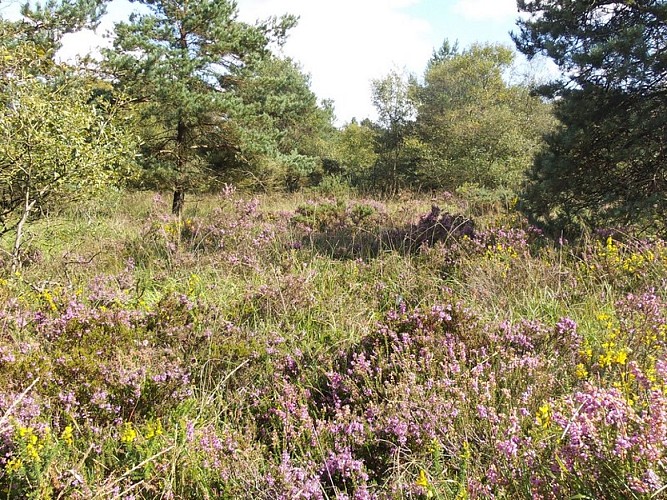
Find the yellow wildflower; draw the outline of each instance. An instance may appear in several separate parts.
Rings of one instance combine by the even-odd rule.
[[[121,434],[120,438],[122,443],[129,444],[133,443],[137,437],[137,433],[132,424],[128,422],[124,424]]]
[[[429,482],[425,472],[423,469],[420,469],[418,478],[416,481],[416,485],[419,486],[426,488],[429,486]]]
[[[426,489],[426,498],[433,498],[433,493],[432,488],[429,482],[425,472],[423,469],[420,469],[418,478],[415,483],[416,485]]]
[[[546,403],[539,407],[536,417],[537,424],[543,427],[548,427],[551,421],[551,409],[549,403]]]
[[[57,312],[58,309],[56,304],[55,303],[52,295],[48,290],[44,290],[42,294],[43,297],[49,306],[49,307],[53,312]]]
[[[38,451],[34,443],[28,443],[26,446],[26,453],[29,458],[33,461],[35,462],[39,462],[40,461],[40,457]]]
[[[468,441],[464,441],[463,446],[463,451],[464,451],[463,455],[463,459],[467,461],[470,460],[471,456],[471,452],[470,445]]]
[[[5,468],[7,472],[15,472],[19,470],[20,470],[23,465],[22,459],[18,458],[13,458],[8,461],[7,462]]]
[[[146,426],[146,438],[149,439],[162,435],[163,433],[161,422],[158,420],[154,423],[148,422]]]
[[[583,379],[587,378],[588,374],[588,372],[585,367],[583,363],[579,363],[576,367],[575,374],[578,379]]]
[[[71,425],[67,425],[61,434],[61,438],[63,442],[65,442],[68,446],[72,446],[73,444],[73,429]]]
[[[617,363],[622,365],[626,363],[627,359],[627,351],[624,349],[617,352],[614,361]]]
[[[603,367],[611,365],[614,358],[613,353],[613,352],[608,350],[605,354],[603,354],[599,355],[598,360],[599,363],[601,367]]]

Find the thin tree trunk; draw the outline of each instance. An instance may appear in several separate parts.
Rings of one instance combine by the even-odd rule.
[[[15,272],[19,270],[21,266],[20,257],[20,251],[24,233],[23,228],[28,219],[30,213],[35,204],[36,200],[30,200],[30,189],[26,189],[25,198],[22,216],[16,227],[16,233],[12,253],[12,272]]]
[[[179,120],[177,127],[177,134],[176,138],[177,148],[177,174],[178,178],[174,190],[172,208],[172,214],[178,217],[179,222],[182,216],[185,199],[185,191],[181,183],[185,164],[185,146],[187,138],[186,133],[186,126],[182,120]]]
[[[180,220],[182,216],[185,199],[185,191],[180,187],[176,187],[173,194],[172,210],[172,214],[176,216]]]

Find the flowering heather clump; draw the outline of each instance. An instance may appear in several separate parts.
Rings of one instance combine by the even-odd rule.
[[[125,425],[127,437],[135,424],[157,413],[168,412],[193,395],[189,371],[178,351],[158,338],[169,329],[156,330],[153,318],[155,314],[144,309],[131,309],[129,293],[124,287],[118,293],[110,283],[122,283],[122,273],[115,281],[103,276],[92,280],[88,296],[66,290],[35,292],[38,308],[32,312],[30,306],[11,304],[2,311],[4,317],[22,325],[19,335],[32,340],[18,342],[8,333],[0,341],[0,352],[4,353],[0,368],[0,412],[4,417],[1,466],[7,471],[5,477],[0,476],[0,487],[11,483],[16,495],[22,496],[20,488],[38,480],[48,480],[47,467],[53,454],[64,453],[75,444],[75,435],[99,440],[107,429]]]
[[[316,500],[321,500],[325,498],[322,491],[318,475],[312,463],[307,463],[301,466],[294,464],[288,453],[284,452],[282,455],[279,465],[275,466],[273,471],[268,472],[263,479],[264,483],[261,487],[262,491],[261,498],[287,500],[293,499]]]
[[[557,498],[582,492],[599,495],[615,491],[620,495],[658,491],[664,478],[650,465],[664,458],[667,426],[662,423],[667,401],[661,389],[667,385],[661,374],[667,375],[667,362],[656,361],[653,378],[620,356],[613,359],[618,369],[605,368],[601,357],[596,366],[603,379],[584,376],[574,367],[587,348],[575,321],[564,317],[552,327],[533,321],[482,325],[460,306],[437,306],[426,312],[392,312],[385,323],[350,350],[341,353],[316,390],[305,389],[292,359],[285,367],[286,378],[278,377],[276,387],[279,406],[274,407],[273,436],[284,436],[292,453],[304,448],[329,450],[313,457],[323,470],[338,472],[322,481],[322,489],[354,495],[356,491],[372,491],[376,484],[390,485],[394,493],[411,496],[412,484],[393,483],[397,457],[406,462],[433,463],[434,455],[448,457],[443,465],[447,474],[475,474],[464,482],[470,496],[481,498],[496,495],[518,495],[527,488],[537,498]],[[648,295],[638,300],[631,296],[617,306],[627,318],[626,311],[636,324],[636,309],[644,310],[641,325],[662,329],[665,307],[655,305],[655,297]],[[611,473],[624,475],[617,485]],[[568,380],[578,389],[567,393]]]
[[[575,359],[580,341],[575,323],[565,318],[552,329],[533,321],[515,325],[483,326],[460,305],[442,305],[423,312],[396,311],[389,314],[386,322],[349,350],[340,352],[332,367],[313,390],[305,388],[304,371],[295,370],[291,359],[274,383],[276,404],[267,411],[274,416],[262,424],[263,435],[276,446],[275,436],[283,436],[288,450],[294,452],[301,449],[329,450],[313,457],[326,473],[321,488],[343,491],[351,497],[358,491],[373,491],[374,485],[390,483],[395,492],[411,496],[413,481],[402,485],[393,474],[397,461],[430,463],[435,449],[447,459],[449,473],[455,473],[463,467],[478,469],[491,466],[484,460],[501,452],[511,464],[524,444],[532,439],[524,434],[545,394],[558,394],[560,381],[557,372],[558,362]],[[480,491],[493,490],[498,484],[479,485]]]
[[[575,376],[581,380],[570,394],[549,398],[535,420],[542,429],[546,455],[532,461],[523,460],[524,472],[535,478],[533,490],[546,498],[552,497],[554,491],[566,496],[581,493],[591,496],[631,497],[642,494],[654,495],[661,491],[666,477],[662,465],[667,457],[667,391],[667,352],[664,340],[667,304],[651,292],[636,296],[632,293],[616,304],[616,319],[605,313],[597,315],[603,335],[596,345],[590,340],[582,344]],[[518,455],[533,454],[531,447],[524,447]]]
[[[530,246],[535,240],[539,239],[539,234],[532,231],[528,231],[518,228],[493,228],[477,232],[475,239],[481,247],[485,249],[487,256],[500,255],[505,254],[511,258],[525,258],[530,256]]]
[[[264,218],[258,209],[259,205],[257,200],[244,201],[238,199],[232,206],[226,203],[214,210],[213,214],[205,219],[187,219],[183,224],[180,235],[181,241],[188,245],[188,249],[194,252],[209,252],[237,250],[247,245],[258,249],[274,240],[274,230],[272,224],[265,222]]]

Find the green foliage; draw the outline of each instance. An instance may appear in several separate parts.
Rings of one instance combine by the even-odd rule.
[[[396,193],[400,187],[410,184],[410,175],[415,169],[411,156],[406,153],[406,141],[411,137],[412,129],[417,112],[412,91],[414,84],[413,79],[392,70],[386,77],[372,81],[372,95],[373,103],[378,113],[379,130],[377,136],[377,149],[379,157],[374,174],[374,185],[382,190],[392,193]]]
[[[92,29],[96,28],[102,15],[106,12],[106,6],[107,0],[50,0],[34,2],[34,6],[29,0],[22,5],[21,13],[25,21],[21,23],[20,33],[17,37],[24,41],[28,40],[44,50],[50,50],[52,57],[58,49],[62,47],[62,39],[65,34],[77,32],[82,29]]]
[[[141,103],[139,111],[153,126],[144,133],[146,155],[159,157],[161,165],[170,165],[169,182],[174,191],[174,212],[181,214],[185,189],[191,189],[202,180],[206,165],[206,154],[216,142],[235,154],[239,144],[234,140],[227,117],[239,112],[240,103],[228,89],[233,88],[248,66],[268,55],[268,43],[282,43],[287,30],[294,24],[294,19],[289,17],[253,26],[236,20],[237,8],[234,2],[201,0],[187,3],[148,0],[142,3],[150,10],[148,14],[133,16],[128,23],[117,23],[113,50],[104,51],[106,68],[117,78],[119,87]]]
[[[393,72],[373,83],[373,101],[378,113],[378,123],[367,127],[350,124],[339,137],[336,159],[353,184],[393,192],[401,188],[454,190],[465,184],[477,185],[482,189],[503,193],[519,191],[524,175],[542,144],[542,135],[554,125],[550,106],[531,94],[531,90],[524,85],[510,85],[505,81],[514,61],[514,54],[509,48],[499,45],[473,45],[463,51],[446,41],[429,60],[423,82]],[[347,165],[353,169],[348,173]]]
[[[600,89],[590,88],[584,91],[570,91],[555,107],[562,125],[556,132],[547,136],[548,149],[538,156],[530,173],[522,205],[533,221],[548,229],[554,234],[580,235],[586,228],[619,225],[664,233],[667,204],[665,193],[667,171],[664,167],[662,139],[667,131],[667,123],[664,112],[665,103],[658,95],[651,98],[610,92]]]
[[[334,198],[343,198],[341,199],[349,198],[354,193],[354,189],[348,180],[340,175],[335,175],[332,174],[328,175],[323,175],[315,188],[316,192],[325,197]]]
[[[443,43],[439,49],[433,51],[431,58],[428,62],[427,68],[429,68],[440,63],[445,61],[459,54],[460,53],[458,41],[453,44],[446,38]]]
[[[153,182],[174,189],[174,213],[181,213],[184,191],[210,187],[213,180],[220,179],[261,185],[265,190],[280,185],[292,189],[302,185],[314,169],[312,156],[318,153],[317,136],[330,127],[331,115],[319,107],[306,78],[292,61],[279,59],[272,55],[270,45],[283,45],[287,31],[297,22],[290,15],[252,25],[237,20],[237,3],[225,0],[199,0],[185,4],[166,1],[142,1],[150,13],[132,17],[129,23],[118,23],[113,49],[105,51],[105,67],[118,80],[118,86],[134,98],[143,123],[145,166]]]
[[[418,136],[424,145],[418,174],[422,185],[428,187],[444,187],[451,190],[466,183],[474,183],[486,189],[518,190],[523,178],[523,173],[529,166],[541,143],[541,136],[551,124],[548,106],[531,96],[527,88],[507,85],[503,76],[513,62],[514,56],[510,49],[499,45],[475,45],[458,53],[455,49],[449,49],[439,57],[432,59],[426,72],[423,85],[418,89],[419,101],[417,126]]]
[[[275,149],[282,154],[288,154],[293,151],[310,156],[320,156],[322,146],[317,142],[322,135],[333,131],[331,110],[318,105],[317,98],[310,88],[309,78],[293,60],[268,57],[254,65],[244,82],[236,90],[238,96],[249,112],[266,120],[267,134],[274,134]]]
[[[46,210],[55,203],[59,206],[77,201],[98,193],[127,175],[133,159],[132,144],[122,128],[113,123],[115,110],[100,102],[90,103],[90,90],[81,87],[79,82],[69,82],[54,86],[32,79],[5,87],[10,93],[11,110],[4,114],[0,122],[0,152],[2,196],[2,232],[14,230],[23,210]]]
[[[100,193],[130,173],[134,157],[134,142],[119,117],[118,99],[114,102],[95,97],[93,84],[88,81],[63,74],[63,69],[50,62],[51,53],[28,39],[21,39],[23,26],[2,21],[2,32],[19,35],[18,40],[4,40],[0,47],[0,76],[2,83],[0,90],[0,101],[6,110],[0,118],[0,234],[15,232],[12,256],[16,267],[25,223],[43,214],[51,208],[79,202]]]
[[[667,175],[664,139],[667,127],[664,81],[667,75],[667,64],[664,57],[664,33],[667,26],[667,6],[663,1],[650,0],[638,2],[591,2],[570,0],[560,1],[518,2],[519,8],[531,16],[519,23],[520,31],[514,38],[518,48],[530,57],[541,53],[553,59],[566,76],[541,90],[547,95],[556,98],[555,109],[562,126],[547,137],[548,147],[535,161],[525,195],[525,211],[535,221],[555,233],[577,234],[586,227],[613,224],[634,224],[664,233],[667,210]]]
[[[268,190],[275,189],[293,191],[311,183],[319,173],[319,160],[326,152],[325,138],[334,132],[330,110],[319,106],[315,94],[310,90],[308,78],[293,61],[270,56],[260,61],[245,73],[243,82],[232,89],[241,105],[234,108],[229,116],[229,125],[237,139],[238,151],[233,157],[220,146],[210,157],[212,168],[241,186]]]
[[[368,125],[353,121],[344,127],[336,136],[333,148],[338,171],[332,172],[346,177],[354,185],[363,185],[369,182],[376,163],[380,158],[376,150],[376,131]]]
[[[662,78],[667,67],[663,52],[665,23],[667,19],[667,5],[661,0],[649,0],[617,2],[608,1],[592,2],[581,0],[543,0],[533,1],[519,0],[517,4],[520,10],[528,14],[526,19],[517,23],[521,31],[513,36],[519,50],[530,57],[540,54],[548,56],[565,72],[566,78],[581,86],[586,84],[604,88],[643,94],[656,92],[663,88]]]

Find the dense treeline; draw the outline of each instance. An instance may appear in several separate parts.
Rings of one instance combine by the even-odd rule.
[[[101,2],[54,2],[41,9],[24,8],[22,22],[3,21],[4,29],[22,33],[25,38],[49,40],[50,48],[34,54],[20,53],[8,34],[2,38],[4,48],[22,68],[33,68],[32,76],[46,77],[54,85],[55,71],[69,78],[81,78],[85,68],[89,91],[114,103],[123,102],[128,133],[139,138],[137,162],[141,173],[132,186],[174,190],[176,212],[186,192],[214,188],[224,181],[264,190],[292,190],[320,184],[344,183],[358,188],[393,192],[400,188],[456,188],[467,183],[490,188],[501,187],[516,190],[544,131],[549,127],[548,106],[530,95],[526,86],[509,86],[503,78],[514,57],[511,49],[500,46],[475,46],[460,51],[446,43],[429,63],[423,80],[393,73],[372,83],[378,120],[348,123],[340,131],[333,126],[334,110],[329,102],[319,102],[309,87],[308,78],[294,61],[276,55],[272,48],[283,44],[297,20],[290,16],[265,20],[252,25],[237,20],[237,8],[232,2],[203,0],[195,2],[142,1],[140,13],[116,26],[113,47],[104,50],[101,62],[59,65],[53,59],[65,33],[92,26],[102,14]],[[14,73],[6,67],[3,73],[6,78]],[[53,23],[41,22],[47,16]]]
[[[20,246],[22,224],[40,212],[122,181],[129,187],[173,191],[173,213],[181,214],[187,192],[218,190],[224,182],[263,192],[319,187],[323,191],[354,189],[391,194],[403,189],[459,191],[494,202],[521,199],[523,208],[534,222],[557,232],[577,232],[584,226],[640,221],[661,228],[665,212],[664,111],[665,101],[665,5],[660,0],[596,6],[574,1],[518,2],[529,15],[514,36],[518,49],[530,57],[542,53],[552,58],[563,70],[563,80],[536,90],[528,83],[510,84],[515,52],[502,45],[475,45],[462,49],[447,41],[435,52],[421,77],[393,72],[371,83],[377,120],[352,121],[336,129],[333,105],[316,97],[298,63],[276,54],[298,20],[289,14],[249,24],[239,21],[236,3],[226,0],[138,0],[139,11],[115,27],[113,47],[103,50],[101,58],[62,64],[55,59],[65,34],[96,26],[104,12],[105,0],[52,1],[24,6],[21,21],[1,20],[0,97],[7,112],[2,117],[0,220],[2,234],[14,232],[16,249]]]

